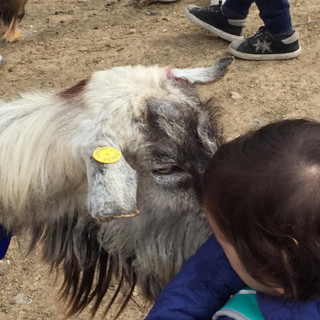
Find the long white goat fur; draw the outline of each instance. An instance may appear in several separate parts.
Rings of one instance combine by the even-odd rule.
[[[6,103],[0,103],[0,168],[1,172],[0,189],[0,201],[2,209],[8,213],[5,217],[1,216],[1,222],[7,230],[15,229],[29,222],[28,208],[34,206],[34,201],[44,201],[41,206],[56,200],[50,197],[56,194],[64,194],[70,192],[70,186],[78,187],[83,180],[85,173],[85,166],[81,155],[83,149],[95,144],[97,140],[109,139],[115,137],[120,146],[128,145],[133,146],[141,143],[137,127],[132,125],[132,119],[142,117],[145,102],[148,98],[173,99],[182,102],[190,103],[182,93],[167,81],[167,75],[164,69],[156,66],[148,68],[138,67],[119,67],[110,70],[95,72],[82,93],[73,97],[63,98],[56,94],[27,93],[21,95],[21,99]],[[49,217],[37,216],[33,219],[43,220]],[[160,86],[165,85],[167,90],[159,91]],[[82,194],[85,190],[78,190]],[[79,202],[83,202],[80,196]]]

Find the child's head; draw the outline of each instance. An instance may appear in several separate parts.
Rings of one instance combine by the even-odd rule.
[[[263,292],[276,293],[284,293],[285,297],[303,300],[320,296],[320,123],[306,120],[286,120],[268,125],[254,132],[249,133],[221,146],[209,163],[204,176],[204,203],[207,217],[235,270],[246,283]],[[253,279],[265,287],[251,283]],[[269,290],[268,287],[283,288]]]

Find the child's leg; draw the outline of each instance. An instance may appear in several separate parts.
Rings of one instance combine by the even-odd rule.
[[[285,59],[289,59],[297,57],[300,55],[301,51],[297,32],[292,29],[291,19],[288,0],[257,0],[256,4],[260,12],[260,16],[266,26],[260,28],[257,34],[244,40],[234,41],[229,45],[229,52],[235,56],[243,59],[252,60],[264,60]],[[228,0],[231,2],[238,1],[236,0]]]
[[[288,37],[293,34],[293,32],[289,7],[290,7],[288,0],[257,0],[256,4],[260,12],[260,16],[263,21],[268,32],[274,35],[279,35],[284,38]],[[232,0],[230,1],[236,1]]]
[[[249,12],[249,9],[251,5],[254,1],[250,0],[226,0],[222,7],[222,11],[224,15],[228,18],[233,19],[242,19],[246,18]]]

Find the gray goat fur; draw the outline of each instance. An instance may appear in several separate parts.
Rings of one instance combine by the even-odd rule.
[[[127,294],[121,298],[125,306],[135,286],[139,286],[147,299],[153,300],[179,269],[181,265],[206,239],[210,233],[201,204],[201,177],[208,160],[220,144],[221,138],[211,101],[202,104],[193,83],[205,83],[222,78],[233,58],[223,58],[211,68],[187,69],[183,70],[157,67],[119,67],[94,73],[91,78],[80,82],[73,87],[58,93],[28,93],[11,102],[0,102],[0,170],[1,174],[0,211],[0,223],[9,232],[18,236],[26,231],[31,234],[30,251],[39,241],[42,245],[43,260],[64,273],[62,296],[69,301],[67,315],[77,314],[92,302],[92,315],[97,311],[114,278],[118,280],[118,288],[105,309],[107,313],[121,290]],[[92,158],[93,149],[110,146],[121,150],[123,157],[116,164],[102,164]],[[142,213],[136,217],[118,219],[121,215],[137,211]]]

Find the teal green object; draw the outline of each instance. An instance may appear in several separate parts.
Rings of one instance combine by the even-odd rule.
[[[229,299],[225,305],[214,315],[213,320],[217,319],[221,316],[228,316],[237,320],[265,320],[265,319],[259,307],[256,296],[256,291],[248,287],[241,290]]]

